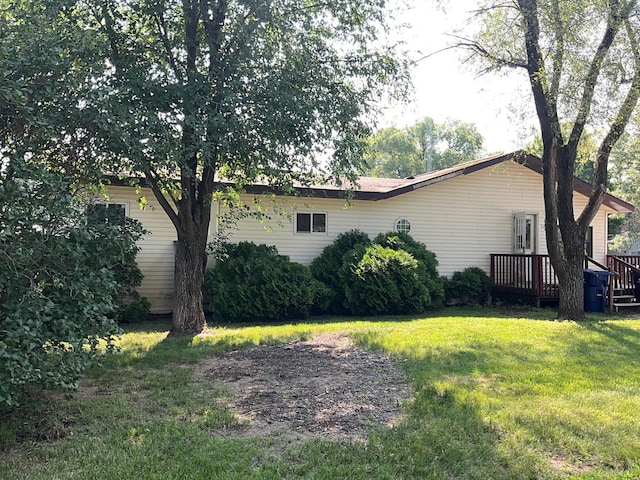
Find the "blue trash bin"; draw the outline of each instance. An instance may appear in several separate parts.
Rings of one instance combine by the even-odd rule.
[[[609,279],[613,274],[609,271],[585,269],[584,272],[584,306],[585,312],[604,312],[606,309],[607,296],[608,292]]]

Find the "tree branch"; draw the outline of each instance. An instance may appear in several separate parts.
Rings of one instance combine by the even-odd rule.
[[[166,198],[162,190],[159,185],[157,178],[153,174],[150,169],[145,169],[145,177],[149,183],[156,198],[176,229],[176,230],[180,230],[181,226],[181,221],[178,215]],[[176,203],[176,199],[169,193],[174,203]]]
[[[569,138],[568,145],[575,151],[583,132],[590,112],[597,81],[602,69],[603,62],[622,24],[628,16],[630,12],[630,3],[620,7],[620,0],[610,0],[610,6],[609,17],[607,21],[607,27],[593,58],[584,82],[584,89],[577,115],[572,131]]]
[[[499,3],[495,4],[485,7],[475,9],[468,12],[474,15],[479,16],[494,10],[498,10],[506,8],[516,9],[517,11],[517,6],[514,5],[513,2],[507,2],[503,3]]]
[[[166,23],[164,16],[164,10],[160,11],[153,15],[161,39],[166,52],[167,57],[170,66],[176,77],[181,84],[184,84],[184,81],[182,73],[178,67],[178,66],[172,51],[167,32]]]
[[[486,73],[503,67],[516,68],[521,68],[528,69],[528,64],[523,60],[512,60],[497,56],[488,51],[488,50],[478,43],[472,40],[452,35],[455,38],[459,40],[459,42],[447,48],[463,48],[469,50],[478,55],[488,60],[491,64],[491,66],[485,69],[480,73]]]
[[[564,52],[565,48],[564,39],[564,32],[565,26],[562,21],[558,0],[553,0],[551,3],[551,7],[554,19],[554,31],[556,43],[556,47],[553,56],[553,73],[550,86],[549,93],[550,100],[553,105],[557,105],[561,79],[563,68]]]
[[[100,16],[96,12],[97,19],[97,23],[101,26],[109,41],[111,55],[111,60],[118,73],[120,71],[122,63],[117,40],[117,36],[114,29],[114,24],[108,6],[108,2],[103,2]],[[100,21],[104,19],[104,22]]]
[[[608,171],[608,161],[612,148],[622,135],[640,98],[640,43],[630,22],[627,18],[624,23],[633,54],[634,62],[634,74],[631,85],[624,100],[611,125],[607,134],[598,148],[595,164],[594,181],[593,191],[586,206],[578,219],[578,223],[588,225],[595,215],[606,190]]]
[[[551,102],[548,96],[549,88],[542,53],[539,42],[540,28],[537,16],[538,7],[537,0],[517,0],[525,26],[525,44],[527,55],[527,68],[537,113],[540,122],[543,144],[551,145],[553,138],[562,139],[556,104]]]

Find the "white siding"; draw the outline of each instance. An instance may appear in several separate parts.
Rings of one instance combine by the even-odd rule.
[[[137,257],[137,262],[144,276],[142,283],[138,289],[139,293],[151,302],[153,313],[171,313],[173,302],[174,242],[177,238],[174,227],[149,189],[144,189],[138,194],[134,188],[128,187],[108,187],[109,201],[128,203],[129,216],[140,221],[149,233],[139,241],[140,251]],[[142,196],[149,202],[144,210],[139,208],[138,199]]]
[[[292,260],[308,264],[341,233],[353,229],[359,229],[373,237],[379,233],[392,230],[396,219],[408,218],[412,223],[411,235],[437,254],[440,273],[448,276],[469,266],[479,266],[488,272],[490,265],[489,253],[513,253],[513,214],[520,211],[537,215],[536,241],[538,253],[547,253],[544,226],[544,206],[541,176],[517,163],[506,162],[466,175],[457,177],[386,200],[374,201],[355,201],[347,206],[344,200],[313,198],[301,198],[289,199],[288,212],[305,211],[328,212],[328,230],[326,235],[314,234],[295,234],[292,221],[288,218],[276,216],[261,223],[248,219],[241,221],[230,239],[235,242],[244,240],[275,245],[281,254],[290,256]],[[614,213],[604,206],[594,220],[594,256],[600,263],[606,259],[606,212]],[[575,202],[577,212],[586,205],[586,197],[576,193]]]
[[[239,220],[237,230],[231,230],[230,241],[237,242],[244,240],[275,245],[279,252],[307,265],[343,232],[358,228],[373,237],[379,233],[393,230],[395,221],[401,217],[411,220],[411,235],[437,254],[440,274],[448,276],[469,266],[478,266],[489,272],[490,253],[513,253],[513,213],[524,212],[537,215],[537,253],[546,253],[544,226],[544,206],[541,175],[513,162],[505,162],[495,166],[457,177],[386,200],[374,201],[354,201],[348,205],[344,200],[336,199],[279,197],[273,204],[266,196],[261,205],[267,217],[261,223],[252,217]],[[150,234],[141,240],[138,263],[145,277],[139,291],[151,301],[153,313],[170,312],[172,303],[175,229],[150,191],[145,189],[138,195],[132,187],[110,187],[109,192],[111,200],[128,202],[130,216],[141,221]],[[297,211],[328,213],[326,234],[294,234],[293,214]],[[594,238],[594,259],[604,263],[606,253],[607,213],[614,213],[607,207],[602,207],[592,223]],[[586,197],[575,194],[575,207],[579,212],[586,203]],[[146,210],[140,210],[136,204],[140,195],[149,200]],[[214,208],[211,230],[216,230],[216,213]],[[254,198],[245,195],[245,201],[251,205]]]

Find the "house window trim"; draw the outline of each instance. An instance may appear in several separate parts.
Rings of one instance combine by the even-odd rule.
[[[294,218],[294,235],[328,235],[328,212],[324,211],[296,211]],[[310,231],[298,231],[298,214],[305,214],[310,215]],[[323,215],[325,220],[324,221],[324,231],[314,231],[313,227],[314,223],[314,215]]]
[[[585,244],[584,246],[585,254],[591,258],[593,258],[594,246],[594,228],[591,224],[587,229],[585,237]]]
[[[129,215],[129,202],[110,201],[102,200],[98,200],[90,203],[86,207],[87,217],[87,221],[92,222],[91,217],[89,213],[89,209],[98,205],[105,205],[108,209],[109,205],[117,205],[124,208],[124,218],[131,218]]]
[[[129,217],[129,202],[125,201],[109,201],[99,200],[101,201],[96,201],[92,203],[95,205],[115,205],[124,206],[124,213],[125,217]]]
[[[512,234],[513,250],[513,254],[524,254],[526,250],[531,250],[531,254],[537,254],[539,249],[538,228],[539,216],[537,212],[529,212],[522,211],[518,212],[513,212],[513,230]],[[527,244],[526,227],[527,223],[530,223],[530,248],[526,248]]]
[[[400,232],[399,228],[398,230],[398,225],[402,222],[406,222],[407,225],[408,223],[408,230],[403,230],[403,232],[408,234],[411,233],[412,228],[413,226],[411,221],[406,217],[398,217],[394,222],[394,226],[393,231],[396,232]]]

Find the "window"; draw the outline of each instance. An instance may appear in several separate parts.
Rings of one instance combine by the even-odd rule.
[[[584,249],[585,247],[585,254],[590,257],[593,257],[593,228],[594,227],[590,226],[587,231],[586,234]]]
[[[327,229],[327,213],[297,213],[296,218],[295,233],[326,233]]]
[[[396,220],[394,228],[395,231],[399,233],[410,233],[411,229],[411,223],[408,219],[404,218],[399,218],[401,219]]]
[[[107,222],[109,218],[120,217],[126,217],[128,213],[128,203],[106,202],[104,203],[98,203],[92,204],[87,207],[87,211],[88,221],[94,224],[101,222]]]
[[[589,226],[585,236],[584,249],[584,254],[589,257],[593,257],[593,227]],[[564,248],[561,231],[558,225],[558,238],[559,244],[561,249],[565,249]]]

